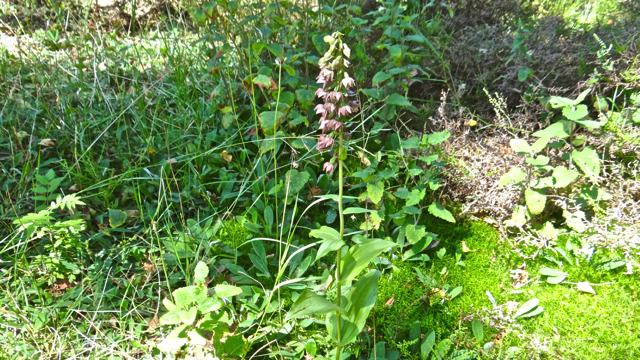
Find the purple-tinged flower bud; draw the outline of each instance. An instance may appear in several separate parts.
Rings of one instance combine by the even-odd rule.
[[[325,162],[323,168],[324,172],[328,174],[332,173],[334,169],[334,165],[329,162]]]

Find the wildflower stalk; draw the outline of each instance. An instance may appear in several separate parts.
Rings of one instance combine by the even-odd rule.
[[[334,144],[334,137],[338,136],[338,146],[331,160],[323,165],[323,170],[329,174],[333,172],[336,157],[338,162],[338,177],[339,187],[338,204],[340,227],[339,237],[340,243],[343,243],[344,233],[343,193],[343,163],[346,158],[346,150],[345,139],[351,138],[346,129],[345,123],[350,115],[359,111],[360,107],[355,98],[355,93],[349,89],[355,86],[355,80],[349,76],[346,70],[349,66],[350,48],[341,41],[342,34],[337,32],[324,39],[331,47],[318,63],[321,69],[316,81],[323,86],[316,91],[316,96],[324,100],[324,104],[318,104],[315,108],[316,114],[321,114],[320,127],[322,134],[318,140],[317,149],[321,151],[332,148]],[[337,249],[336,282],[337,297],[336,305],[341,306],[342,301],[341,276],[342,249]],[[337,336],[336,360],[339,360],[342,340],[341,327],[341,314],[336,312],[337,322],[336,326]]]

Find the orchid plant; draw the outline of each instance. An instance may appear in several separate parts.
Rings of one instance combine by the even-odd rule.
[[[347,249],[344,239],[343,185],[343,163],[347,156],[347,147],[344,140],[351,137],[346,128],[349,116],[358,112],[360,107],[352,90],[355,86],[355,80],[348,75],[350,49],[342,40],[342,34],[337,32],[323,39],[331,46],[329,50],[318,62],[321,69],[316,81],[323,86],[315,94],[325,102],[315,107],[316,114],[321,114],[319,129],[323,130],[316,148],[321,151],[331,149],[335,144],[336,136],[338,140],[336,155],[323,165],[324,172],[332,173],[337,158],[339,189],[338,199],[339,221],[339,231],[326,226],[310,232],[311,236],[321,239],[316,260],[333,251],[337,252],[335,267],[335,280],[336,299],[331,301],[309,289],[305,290],[298,298],[287,315],[287,319],[316,315],[326,315],[326,326],[330,336],[336,343],[335,356],[336,360],[341,359],[341,348],[354,341],[364,328],[368,315],[375,304],[378,290],[377,284],[381,274],[379,270],[372,270],[359,277],[373,259],[397,244],[381,239],[368,239]]]

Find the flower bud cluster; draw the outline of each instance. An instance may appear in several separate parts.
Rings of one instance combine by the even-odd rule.
[[[317,149],[321,151],[331,148],[334,144],[335,134],[346,133],[344,119],[360,111],[360,106],[355,97],[355,93],[351,90],[355,85],[355,80],[348,74],[347,69],[350,65],[348,59],[350,55],[350,49],[341,39],[342,33],[337,32],[323,39],[331,46],[324,56],[319,60],[320,72],[316,81],[323,86],[314,93],[319,98],[323,99],[324,103],[318,104],[315,108],[316,114],[322,115],[319,121],[322,134],[318,141]],[[323,166],[326,172],[332,172],[333,164],[327,163]]]

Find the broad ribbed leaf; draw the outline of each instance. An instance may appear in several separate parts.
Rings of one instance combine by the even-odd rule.
[[[323,315],[332,312],[338,312],[343,313],[347,312],[343,308],[336,305],[330,301],[308,289],[305,289],[292,306],[285,318],[285,322],[291,319],[314,315]]]
[[[321,258],[330,252],[335,251],[341,248],[345,243],[339,239],[339,232],[327,226],[323,226],[319,229],[310,231],[310,235],[313,237],[319,238],[323,240],[321,245],[318,251],[316,256],[316,260]]]
[[[427,360],[428,357],[432,350],[435,344],[436,336],[436,335],[434,330],[430,330],[425,337],[424,340],[421,345],[421,360]]]
[[[562,120],[564,121],[557,122],[542,130],[533,133],[533,137],[557,137],[563,139],[569,137],[571,134],[575,125],[574,126],[574,122]]]
[[[526,178],[526,173],[524,173],[520,167],[513,167],[507,173],[502,176],[499,182],[499,185],[502,186],[509,184],[516,183],[518,183],[522,181]]]
[[[341,263],[342,272],[340,281],[340,285],[344,286],[352,282],[359,274],[364,269],[365,269],[372,259],[388,249],[388,248],[398,246],[395,243],[378,239],[371,239],[365,241],[350,248],[347,254],[344,254]]]
[[[546,203],[546,196],[540,192],[530,189],[525,189],[525,198],[527,206],[532,215],[536,215],[540,214],[544,210]]]
[[[529,312],[538,306],[539,302],[539,300],[534,298],[524,303],[517,311],[514,316],[514,318],[517,318],[524,315],[525,313]]]
[[[601,168],[600,164],[600,160],[596,151],[589,147],[587,147],[581,151],[573,150],[572,155],[573,159],[578,167],[589,177],[597,177],[600,173]]]
[[[438,203],[434,201],[429,207],[428,210],[431,214],[437,217],[455,224],[455,219],[451,213],[443,206]]]
[[[572,183],[578,178],[579,174],[576,170],[569,170],[563,166],[557,166],[554,170],[552,175],[553,181],[553,187],[558,189],[566,187]]]

